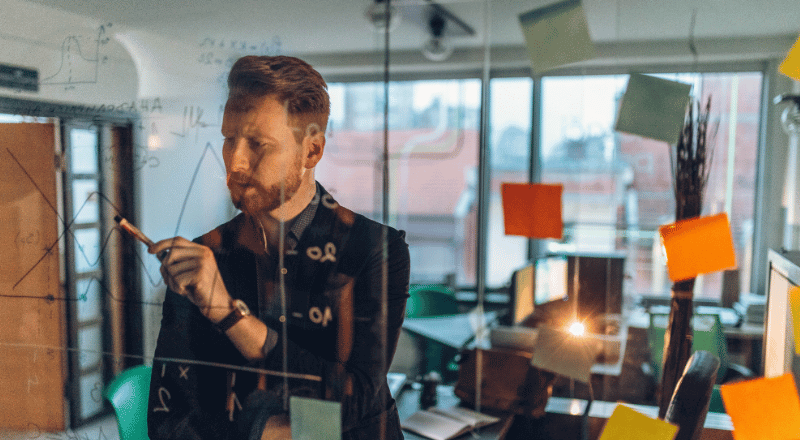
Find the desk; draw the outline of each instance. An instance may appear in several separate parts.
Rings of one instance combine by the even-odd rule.
[[[410,333],[430,339],[450,347],[458,349],[462,348],[475,334],[477,328],[481,323],[478,322],[480,316],[472,313],[466,313],[453,315],[415,318],[406,318],[402,324],[402,328]],[[486,312],[483,316],[483,320],[482,324],[487,328],[497,318],[497,312]]]
[[[760,375],[762,369],[761,360],[761,356],[764,334],[764,325],[744,323],[737,327],[723,325],[722,329],[727,341],[729,360],[734,363],[743,365],[752,370],[755,375]],[[628,326],[633,327],[648,329],[651,316],[644,310],[637,310],[627,317]]]
[[[509,429],[514,419],[514,414],[505,414],[494,411],[482,410],[482,412],[502,418],[500,422],[484,427],[474,432],[475,436],[469,433],[459,436],[458,439],[471,440],[504,440]],[[399,414],[401,422],[410,416],[419,409],[420,390],[411,388],[403,391],[396,400]],[[460,401],[455,394],[452,386],[439,386],[437,390],[438,402],[437,406],[444,407],[449,407],[458,405]],[[431,440],[426,438],[404,430],[403,432],[405,440]]]

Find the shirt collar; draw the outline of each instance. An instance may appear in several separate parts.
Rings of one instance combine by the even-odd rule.
[[[290,221],[291,225],[289,226],[287,236],[293,240],[295,245],[300,239],[307,228],[311,223],[316,213],[319,203],[321,195],[320,185],[316,182],[316,192],[310,203],[305,207],[303,211]]]

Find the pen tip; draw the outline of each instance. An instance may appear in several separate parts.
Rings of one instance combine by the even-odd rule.
[[[123,218],[119,215],[115,215],[114,220],[118,223],[120,223],[122,219]]]

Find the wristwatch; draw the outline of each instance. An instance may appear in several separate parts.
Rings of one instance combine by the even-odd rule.
[[[216,324],[217,328],[220,332],[224,333],[246,316],[250,315],[251,313],[245,302],[239,299],[235,299],[231,301],[232,311],[224,318],[220,322]]]

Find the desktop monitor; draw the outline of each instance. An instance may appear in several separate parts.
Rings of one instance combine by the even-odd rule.
[[[624,271],[624,256],[617,254],[558,254],[538,259],[513,273],[510,292],[511,300],[510,313],[504,324],[517,325],[536,326],[541,323],[560,326],[575,318],[583,321],[606,314],[620,314],[622,307],[622,294]],[[589,329],[601,332],[603,329]]]
[[[800,286],[800,252],[796,251],[780,253],[770,250],[768,256],[769,265],[768,269],[767,290],[768,294],[765,324],[763,356],[764,377],[774,377],[793,372],[796,383],[800,378],[800,358],[795,351],[795,336],[789,298],[790,291]]]
[[[567,259],[563,257],[548,257],[538,259],[514,272],[510,289],[511,303],[509,318],[507,323],[514,325],[521,324],[534,313],[536,307],[552,302],[562,300],[567,297]]]

